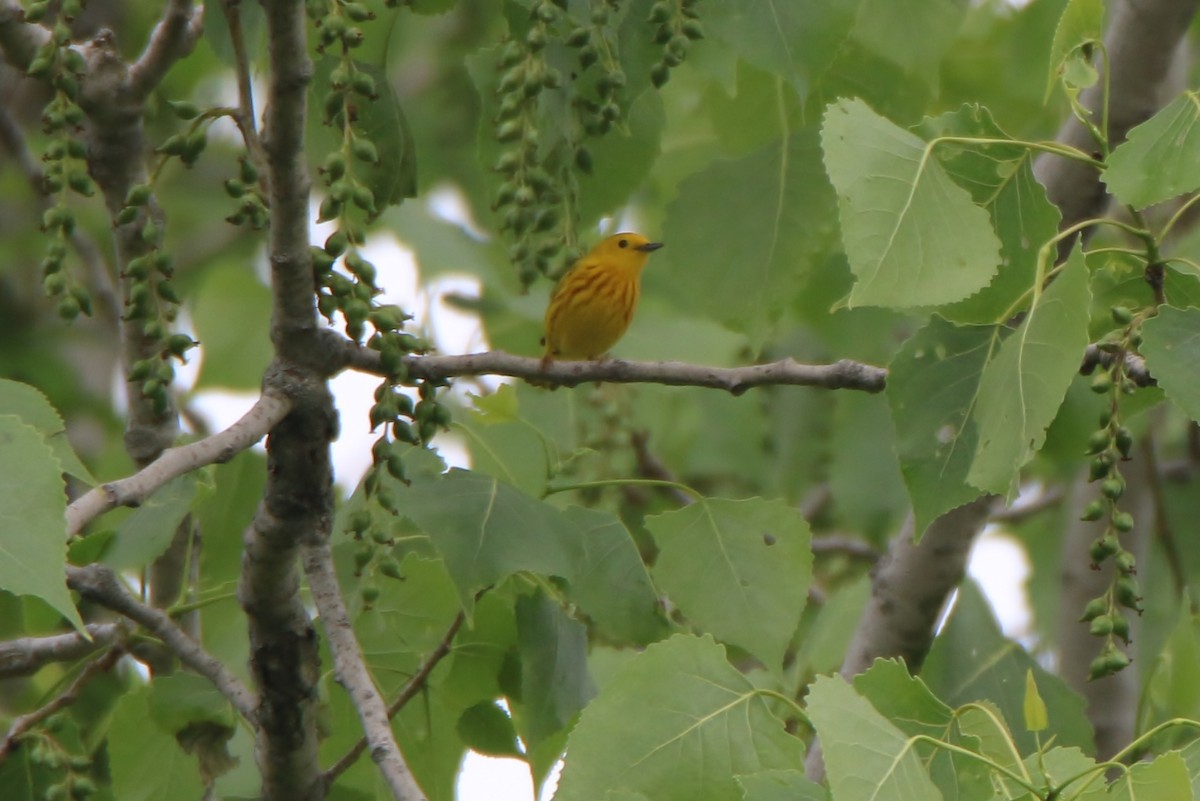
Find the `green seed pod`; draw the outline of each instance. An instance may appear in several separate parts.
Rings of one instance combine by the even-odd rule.
[[[147,255],[132,258],[126,265],[124,271],[125,276],[135,281],[142,282],[149,276],[152,267],[151,258]]]
[[[190,120],[194,119],[200,115],[200,110],[195,104],[185,101],[166,101],[176,116],[183,120]]]
[[[166,334],[166,327],[162,322],[156,319],[153,319],[146,322],[143,326],[142,331],[144,336],[148,339],[157,341],[165,338]]]
[[[526,45],[530,52],[535,53],[540,51],[545,47],[547,40],[545,29],[543,26],[532,26],[525,38]]]
[[[351,84],[352,91],[360,95],[369,98],[373,98],[377,97],[377,93],[376,84],[374,79],[370,74],[360,72],[355,74]]]
[[[380,595],[380,589],[375,584],[366,584],[360,590],[360,595],[365,604],[369,607],[372,604],[377,601]]]
[[[1101,493],[1106,497],[1112,500],[1116,500],[1120,498],[1124,490],[1124,481],[1120,478],[1115,476],[1104,480],[1101,485]]]
[[[1115,536],[1107,533],[1102,536],[1094,540],[1089,547],[1089,554],[1093,563],[1100,564],[1120,550],[1120,545]]]
[[[82,170],[71,171],[68,177],[68,184],[72,190],[85,197],[92,197],[95,193],[95,185],[92,179]]]
[[[497,64],[500,69],[508,69],[520,62],[524,57],[524,52],[519,44],[514,41],[510,41],[504,46]]]
[[[186,145],[186,138],[181,134],[174,134],[162,142],[157,149],[158,153],[170,156],[176,156],[180,155],[184,152]]]
[[[241,198],[246,192],[246,187],[239,179],[233,178],[229,178],[224,181],[223,185],[227,195],[232,198]]]
[[[1127,325],[1132,322],[1133,315],[1130,309],[1124,306],[1117,305],[1110,308],[1111,314],[1113,321],[1120,325]]]
[[[566,40],[567,46],[574,48],[579,48],[590,43],[591,37],[591,30],[585,27],[577,27],[571,31]]]
[[[72,322],[79,316],[81,309],[77,300],[68,294],[60,300],[57,306],[57,312],[61,319],[67,322]]]
[[[520,138],[523,128],[523,124],[520,120],[512,119],[502,123],[497,127],[495,137],[500,143],[509,143],[515,141]]]
[[[599,57],[597,48],[590,43],[579,48],[578,54],[578,58],[581,68],[586,69],[596,62]]]
[[[538,20],[546,24],[553,23],[557,17],[558,13],[553,3],[549,2],[543,2],[536,7],[535,13]]]
[[[374,553],[374,549],[365,544],[355,549],[353,556],[355,567],[355,575],[361,575],[362,570],[370,563]],[[356,538],[361,536],[361,532],[355,531]]]
[[[177,304],[181,302],[171,283],[164,280],[157,283],[155,287],[158,296],[162,299],[170,303]]]
[[[1119,637],[1127,643],[1129,642],[1129,635],[1130,631],[1128,619],[1120,612],[1114,611],[1111,616],[1112,624],[1112,634]]]
[[[326,222],[336,219],[340,214],[344,205],[331,195],[327,195],[322,201],[319,207],[319,211],[318,222]]]
[[[1136,579],[1130,575],[1126,574],[1118,577],[1114,586],[1114,594],[1118,603],[1122,606],[1139,611],[1141,610],[1141,598]]]
[[[69,287],[68,292],[78,303],[83,314],[90,317],[93,311],[91,296],[83,286],[77,285]]]
[[[1080,518],[1081,520],[1090,522],[1098,520],[1104,515],[1104,506],[1100,501],[1096,500],[1088,504]]]
[[[1107,429],[1101,429],[1092,433],[1089,439],[1086,454],[1091,455],[1097,454],[1108,449],[1112,441],[1112,437]]]
[[[1098,597],[1089,601],[1079,621],[1084,622],[1090,621],[1099,615],[1106,613],[1108,605],[1106,599],[1102,597]]]
[[[1094,458],[1090,463],[1089,468],[1089,481],[1095,481],[1106,477],[1111,472],[1113,461],[1112,456],[1107,453],[1101,453]]]
[[[67,106],[62,112],[64,122],[68,125],[74,128],[78,128],[82,125],[85,115],[81,107],[72,103]]]
[[[54,59],[40,56],[32,59],[26,70],[27,75],[32,78],[43,80],[49,77],[54,66]]]
[[[1127,550],[1123,550],[1114,557],[1114,563],[1119,573],[1124,576],[1130,576],[1136,573],[1136,558],[1132,553]]]
[[[404,581],[404,577],[401,573],[399,563],[393,558],[389,556],[381,559],[378,565],[379,572],[386,577]]]
[[[651,9],[647,21],[652,24],[660,24],[666,22],[672,15],[672,9],[668,2],[662,1],[654,4]]]
[[[326,94],[323,100],[322,106],[325,119],[329,121],[335,120],[342,113],[345,101],[345,96],[340,92],[334,91]]]
[[[1114,439],[1117,448],[1123,457],[1128,458],[1133,445],[1133,440],[1132,435],[1128,428],[1122,426],[1117,429]]]
[[[563,86],[562,74],[556,69],[552,68],[548,68],[543,74],[541,78],[542,87],[549,89],[557,89]]]
[[[375,19],[375,14],[369,7],[363,4],[355,2],[342,4],[342,10],[349,19],[355,22],[365,22]]]
[[[1134,518],[1129,512],[1119,512],[1113,516],[1112,521],[1113,526],[1118,532],[1127,533],[1133,530],[1134,526]]]
[[[497,92],[502,95],[511,93],[525,83],[526,70],[523,65],[518,65],[511,68],[501,76],[500,80],[497,86]]]
[[[704,38],[703,26],[696,20],[692,19],[688,19],[683,22],[680,29],[683,35],[692,40],[699,40]]]
[[[331,320],[338,309],[337,299],[333,296],[329,294],[319,294],[317,304],[319,313],[327,319]]]
[[[30,23],[38,23],[42,22],[48,12],[49,6],[49,2],[36,2],[31,4],[24,10],[24,21]]]
[[[67,285],[65,277],[60,273],[52,273],[45,276],[43,280],[43,290],[48,297],[55,297],[64,293]]]
[[[400,420],[392,422],[392,435],[395,440],[410,444],[419,444],[419,440],[411,425],[407,422]]]
[[[84,142],[76,139],[70,139],[66,141],[67,154],[73,158],[80,159],[86,159],[88,155],[87,147]]]
[[[1092,391],[1098,394],[1104,394],[1111,391],[1113,384],[1111,376],[1108,372],[1099,372],[1093,378],[1090,386]]]
[[[650,69],[650,77],[652,85],[656,88],[661,88],[669,81],[669,69],[666,64],[660,62]]]
[[[1113,622],[1110,616],[1106,614],[1102,614],[1091,620],[1089,627],[1089,633],[1093,636],[1106,636],[1112,632],[1113,626]]]

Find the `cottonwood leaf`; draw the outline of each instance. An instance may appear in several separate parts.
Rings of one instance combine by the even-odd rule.
[[[1111,191],[1121,202],[1139,209],[1200,188],[1200,96],[1193,92],[1185,92],[1145,122],[1133,128],[1125,141],[1112,151],[1102,178]]]
[[[1000,246],[986,211],[972,203],[970,195],[951,180],[927,143],[875,113],[861,100],[842,100],[827,106],[821,137],[827,171],[837,192],[843,243],[856,282],[848,299],[849,305],[874,305],[898,308],[939,305],[960,300],[987,286],[1000,264]]]
[[[1200,420],[1200,309],[1194,308],[1181,309],[1162,305],[1157,315],[1143,323],[1142,330],[1144,339],[1141,349],[1151,373],[1169,398],[1194,420]]]

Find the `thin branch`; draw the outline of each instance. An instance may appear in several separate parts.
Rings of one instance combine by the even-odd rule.
[[[14,0],[0,0],[0,48],[6,61],[15,68],[24,72],[33,58],[34,54],[50,37],[50,32],[43,26],[24,22],[24,8]]]
[[[202,21],[203,7],[194,11],[192,0],[170,0],[164,10],[162,18],[153,31],[145,49],[136,62],[129,69],[129,86],[136,98],[145,98],[156,88],[173,65],[189,53],[202,32]]]
[[[240,10],[240,0],[218,0],[228,28],[233,50],[238,92],[238,110],[235,120],[251,157],[255,163],[261,166],[263,157],[262,146],[256,128],[253,93],[250,70]]]
[[[1001,498],[997,508],[989,515],[989,523],[1019,524],[1041,513],[1062,503],[1066,494],[1061,486],[1057,486],[1044,491],[1031,501],[1014,507],[1005,507]]]
[[[880,551],[867,543],[855,538],[833,535],[826,535],[813,538],[811,547],[814,555],[840,555],[853,559],[876,564],[883,555]]]
[[[121,318],[122,308],[108,266],[95,240],[83,230],[76,228],[70,235],[71,245],[86,267],[91,279],[88,287],[111,322]],[[7,108],[0,106],[0,143],[13,157],[38,201],[40,208],[44,211],[53,205],[44,188],[44,174],[38,162],[28,148],[24,132]]]
[[[263,395],[243,417],[223,431],[191,444],[168,449],[154,462],[131,476],[96,487],[70,504],[66,509],[67,534],[74,537],[89,521],[118,506],[137,506],[172,479],[206,465],[224,462],[257,442],[290,411],[291,403],[279,395],[269,393]]]
[[[642,430],[631,432],[630,439],[635,455],[638,475],[646,478],[657,479],[675,484],[679,483],[678,477],[648,448],[649,432]],[[695,501],[691,496],[676,486],[664,486],[663,491],[680,507],[688,506]]]
[[[416,801],[424,798],[401,754],[390,725],[388,710],[365,664],[342,598],[330,549],[327,543],[304,547],[303,562],[312,595],[328,640],[337,679],[349,695],[362,725],[373,758],[396,801]]]
[[[389,719],[393,717],[423,689],[430,675],[443,658],[450,653],[455,636],[465,621],[465,614],[460,611],[437,646],[426,657],[418,669],[388,706],[387,712]],[[367,738],[363,737],[342,757],[324,773],[325,785],[329,786],[358,759],[367,746]]]
[[[40,637],[19,638],[0,643],[0,679],[31,675],[50,663],[74,661],[82,658],[123,638],[125,630],[122,625],[115,623],[93,623],[86,626],[89,638],[78,632]]]
[[[409,378],[431,379],[489,374],[502,375],[566,386],[573,386],[592,381],[619,383],[654,383],[677,386],[693,386],[722,389],[738,396],[752,387],[772,385],[794,385],[820,387],[828,389],[848,389],[877,393],[885,389],[886,369],[848,360],[826,365],[801,364],[789,358],[766,364],[730,368],[705,366],[673,361],[657,362],[637,362],[614,360],[578,362],[553,361],[544,370],[540,359],[515,355],[498,351],[456,356],[411,356],[405,362]],[[375,374],[384,372],[376,352],[358,347],[346,340],[343,346],[344,366]]]
[[[0,743],[0,766],[4,763],[21,736],[58,711],[74,703],[83,687],[94,677],[111,669],[123,653],[121,647],[112,647],[106,653],[89,663],[65,691],[37,710],[17,717],[13,722],[4,738]]]
[[[166,613],[141,603],[126,590],[112,569],[95,564],[85,567],[66,566],[68,586],[83,596],[139,624],[157,637],[187,666],[210,681],[221,694],[226,697],[241,716],[252,723],[256,721],[257,698],[224,665],[183,632]]]

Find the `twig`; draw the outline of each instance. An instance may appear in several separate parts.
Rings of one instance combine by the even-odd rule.
[[[875,548],[867,543],[853,538],[833,535],[813,537],[812,546],[813,555],[841,555],[852,559],[874,563],[879,561],[883,554]]]
[[[649,433],[643,430],[631,432],[630,439],[635,455],[638,476],[678,483],[678,477],[653,453],[648,449]],[[689,494],[676,487],[665,486],[661,488],[679,507],[689,506],[694,500]]]
[[[996,523],[1017,524],[1025,521],[1048,509],[1055,507],[1063,501],[1065,494],[1062,487],[1056,486],[1043,492],[1030,502],[1014,507],[1005,507],[1001,498],[997,508],[989,515],[989,522]]]
[[[58,711],[74,703],[83,687],[95,676],[111,669],[123,653],[122,648],[114,646],[105,653],[88,664],[65,691],[37,710],[17,717],[13,722],[4,738],[0,743],[0,765],[2,765],[21,736]]]
[[[71,589],[142,626],[157,637],[189,667],[209,680],[241,716],[252,723],[256,721],[257,702],[254,695],[219,661],[183,632],[166,613],[143,604],[127,592],[111,569],[94,564],[86,567],[67,566],[67,583]]]
[[[450,652],[454,638],[465,620],[465,614],[459,611],[440,642],[426,657],[418,669],[388,706],[387,712],[389,719],[393,717],[419,692],[423,689],[428,678],[439,663]],[[324,773],[325,785],[329,786],[346,770],[351,767],[366,748],[368,743],[364,736],[342,757]]]
[[[877,393],[885,389],[886,369],[848,360],[826,365],[801,364],[789,358],[771,363],[730,368],[705,366],[673,361],[657,362],[635,362],[616,360],[581,362],[554,361],[543,369],[540,359],[515,355],[499,351],[455,356],[411,356],[405,362],[410,378],[432,379],[485,374],[510,376],[569,386],[595,381],[618,383],[654,383],[677,386],[693,386],[722,389],[738,396],[753,387],[772,385],[794,385],[820,387],[828,389],[848,389]],[[343,346],[344,366],[375,374],[384,373],[377,354],[346,341]]]
[[[28,66],[36,50],[50,38],[50,32],[41,25],[29,24],[24,21],[24,8],[13,0],[0,0],[0,48],[6,61],[15,68],[24,71]]]
[[[386,706],[364,662],[360,648],[350,623],[338,583],[330,549],[327,543],[304,547],[303,562],[313,598],[328,639],[337,680],[348,693],[362,725],[373,758],[396,801],[414,801],[424,798],[401,754],[392,731]]]
[[[157,87],[171,67],[190,52],[201,32],[203,7],[198,11],[194,11],[192,0],[169,0],[160,20],[153,31],[145,49],[136,62],[131,65],[129,73],[129,86],[136,98],[145,98]]]
[[[19,638],[0,643],[0,678],[9,678],[33,674],[47,664],[61,662],[74,661],[90,654],[122,638],[125,632],[123,627],[116,623],[92,623],[85,626],[90,639],[78,632],[40,637]]]
[[[238,93],[238,110],[235,120],[248,150],[254,162],[261,167],[263,155],[261,151],[261,145],[256,128],[252,85],[249,65],[241,19],[239,0],[219,0],[219,4],[228,28],[234,56]]]
[[[287,414],[291,406],[289,401],[275,394],[268,393],[261,396],[252,409],[227,429],[197,442],[166,450],[157,460],[133,475],[95,488],[71,503],[66,510],[67,534],[74,537],[89,521],[118,506],[137,506],[173,478],[210,464],[227,461],[259,440]]]

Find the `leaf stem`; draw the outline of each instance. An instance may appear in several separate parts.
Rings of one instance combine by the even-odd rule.
[[[600,480],[566,484],[548,485],[543,493],[542,498],[562,492],[616,486],[638,486],[667,487],[682,491],[699,500],[704,498],[703,494],[692,488],[679,482],[657,479],[635,478]]]

